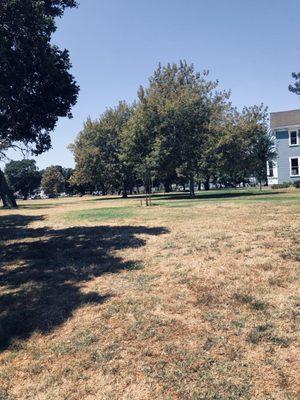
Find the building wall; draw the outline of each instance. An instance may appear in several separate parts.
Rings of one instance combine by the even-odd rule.
[[[289,130],[281,130],[276,132],[276,144],[278,155],[277,154],[278,172],[278,183],[281,183],[289,181],[292,182],[300,180],[300,176],[296,177],[290,177],[290,157],[300,157],[300,146],[289,146]],[[300,137],[299,142],[300,144]]]

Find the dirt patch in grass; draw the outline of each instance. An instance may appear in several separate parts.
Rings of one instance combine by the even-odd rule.
[[[294,244],[300,233],[300,218],[293,200],[271,203],[258,202],[254,204],[232,201],[195,202],[182,213],[181,208],[160,205],[152,208],[137,208],[137,199],[92,201],[88,198],[76,199],[49,208],[28,208],[15,211],[0,211],[0,345],[0,399],[32,399],[47,400],[112,399],[141,400],[148,399],[227,400],[248,399],[269,400],[298,399],[299,317],[299,272],[298,247]],[[75,215],[65,220],[65,214]],[[288,193],[277,195],[290,197]],[[168,202],[177,201],[168,197]]]

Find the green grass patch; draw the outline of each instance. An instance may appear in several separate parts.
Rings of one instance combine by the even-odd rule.
[[[80,220],[97,221],[104,220],[123,219],[130,218],[135,215],[133,208],[127,207],[109,207],[107,208],[103,208],[87,210],[73,211],[65,215],[66,219],[71,220]]]
[[[192,207],[201,203],[200,199],[189,199],[187,200],[179,200],[165,201],[161,201],[153,203],[153,205],[165,206],[168,207],[177,208],[188,207]]]
[[[188,192],[154,193],[151,195],[152,199],[152,206],[162,206],[176,208],[185,208],[213,202],[216,203],[231,202],[243,204],[254,204],[257,202],[293,203],[300,203],[300,190],[288,190],[290,189],[274,190],[269,188],[265,188],[261,191],[257,188],[238,188],[234,189],[217,189],[206,191],[197,191],[195,198],[190,198]],[[138,202],[142,201],[145,202],[145,195],[131,195],[126,199],[122,199],[118,196],[111,197],[98,197],[94,199],[90,199],[87,201],[102,202],[117,200],[126,202],[128,200],[135,200]]]
[[[300,192],[294,191],[290,192],[286,191],[277,191],[266,189],[260,191],[257,189],[250,189],[236,189],[214,190],[199,192],[198,191],[195,198],[189,198],[188,194],[176,193],[159,197],[157,196],[153,196],[153,204],[163,206],[179,208],[184,207],[190,207],[202,204],[205,202],[231,202],[251,204],[258,202],[300,202]]]
[[[241,303],[250,305],[250,307],[254,310],[259,311],[263,311],[267,309],[268,305],[268,304],[260,300],[255,299],[253,296],[246,294],[242,294],[236,293],[235,295],[235,299],[239,301]]]

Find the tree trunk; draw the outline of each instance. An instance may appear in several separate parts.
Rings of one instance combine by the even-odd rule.
[[[17,205],[15,199],[8,186],[6,179],[2,170],[0,168],[0,196],[2,200],[3,204],[3,207],[16,208],[17,208]]]
[[[107,190],[105,186],[103,184],[102,187],[102,195],[106,195],[107,194]]]
[[[27,200],[29,195],[29,191],[25,190],[22,192],[23,198],[23,200]]]
[[[145,179],[144,184],[146,195],[146,206],[151,206],[151,200],[152,184],[151,177],[149,173],[145,176]]]
[[[145,188],[145,193],[148,194],[150,193],[150,186],[149,182],[145,182],[144,184]]]
[[[78,190],[81,196],[84,196],[86,192],[86,190],[82,187],[78,187]]]
[[[189,185],[190,183],[190,197],[195,197],[194,184],[194,178],[193,174],[190,174]]]
[[[125,183],[123,183],[122,197],[125,198],[129,197],[127,195],[127,189]]]
[[[9,206],[6,200],[6,197],[2,195],[2,192],[0,192],[0,196],[3,204],[3,208],[9,208]]]
[[[205,190],[209,190],[210,189],[209,182],[209,177],[207,177],[204,183],[204,188]]]
[[[172,190],[171,185],[169,181],[165,181],[164,183],[165,193],[170,193]]]

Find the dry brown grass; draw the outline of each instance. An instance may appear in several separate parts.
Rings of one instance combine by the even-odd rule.
[[[224,201],[197,202],[194,206],[138,208],[138,201],[134,199],[123,200],[93,201],[87,197],[62,200],[49,200],[23,203],[26,207],[16,211],[0,211],[1,278],[0,297],[0,399],[76,400],[83,399],[124,399],[129,400],[163,399],[220,400],[253,399],[298,400],[299,350],[297,346],[300,298],[299,294],[300,226],[299,201],[255,202]],[[123,219],[91,220],[68,218],[65,214],[71,211],[88,210],[127,205],[133,208],[133,214]]]

